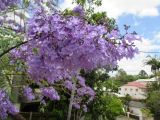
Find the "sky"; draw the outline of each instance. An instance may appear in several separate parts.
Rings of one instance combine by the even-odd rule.
[[[96,11],[104,11],[106,12],[108,17],[115,18],[120,29],[121,30],[123,29],[123,25],[126,24],[131,26],[131,31],[136,31],[142,38],[142,42],[136,42],[136,44],[140,51],[149,52],[160,52],[160,0],[102,0],[102,6],[97,8],[96,7]],[[139,73],[140,70],[144,70],[149,74],[151,74],[150,66],[145,65],[145,61],[148,59],[146,57],[149,55],[154,57],[155,56],[160,57],[160,53],[152,54],[154,53],[144,53],[140,52],[140,53],[130,60],[124,59],[118,62],[119,68],[123,69],[129,74],[135,75]],[[72,0],[60,0],[60,5],[62,9],[69,8],[73,8],[75,5],[72,4]]]

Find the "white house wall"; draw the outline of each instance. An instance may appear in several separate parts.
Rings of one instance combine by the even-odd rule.
[[[146,99],[145,93],[146,94],[144,90],[146,89],[139,88],[134,86],[121,86],[123,87],[119,87],[118,93],[123,96],[127,95],[128,94],[134,99]]]

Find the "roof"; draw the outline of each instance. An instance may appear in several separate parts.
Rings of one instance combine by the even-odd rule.
[[[138,82],[152,82],[157,81],[156,78],[152,78],[150,79],[141,79],[135,80]]]
[[[127,82],[129,83],[122,86],[134,86],[140,88],[145,88],[146,87],[146,83],[144,83],[135,81],[133,82]]]

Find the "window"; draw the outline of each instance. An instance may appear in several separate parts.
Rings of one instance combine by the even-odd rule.
[[[132,89],[131,87],[130,91],[134,90]]]
[[[127,91],[127,88],[125,88],[125,91]]]
[[[138,92],[138,89],[135,90]]]
[[[118,89],[121,90],[121,88]]]
[[[146,92],[146,90],[145,89],[141,89],[142,92]]]

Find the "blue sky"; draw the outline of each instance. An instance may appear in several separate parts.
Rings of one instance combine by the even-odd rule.
[[[125,24],[132,26],[130,30],[135,31],[142,37],[142,42],[137,42],[136,44],[138,47],[140,51],[156,51],[160,52],[160,0],[102,0],[102,6],[98,8],[96,8],[96,11],[106,11],[108,16],[111,17],[115,18],[118,24],[120,29],[122,29],[124,24]],[[130,60],[128,60],[124,59],[119,62],[119,66],[125,70],[130,74],[138,74],[139,71],[143,69],[149,74],[151,74],[150,67],[145,65],[144,64],[147,55],[150,55],[155,56],[155,54],[151,54],[141,53],[138,55],[136,55],[134,59]],[[70,7],[68,8],[72,8],[76,5],[71,4],[73,0],[60,0],[62,10],[63,9]],[[156,56],[160,56],[159,52]]]
[[[119,26],[122,27],[123,27],[123,24],[126,24],[131,25],[131,29],[136,31],[138,33],[143,37],[145,37],[151,39],[155,36],[157,32],[160,32],[160,16],[149,16],[141,17],[133,15],[129,14],[131,15],[124,15],[120,16],[117,20]]]

